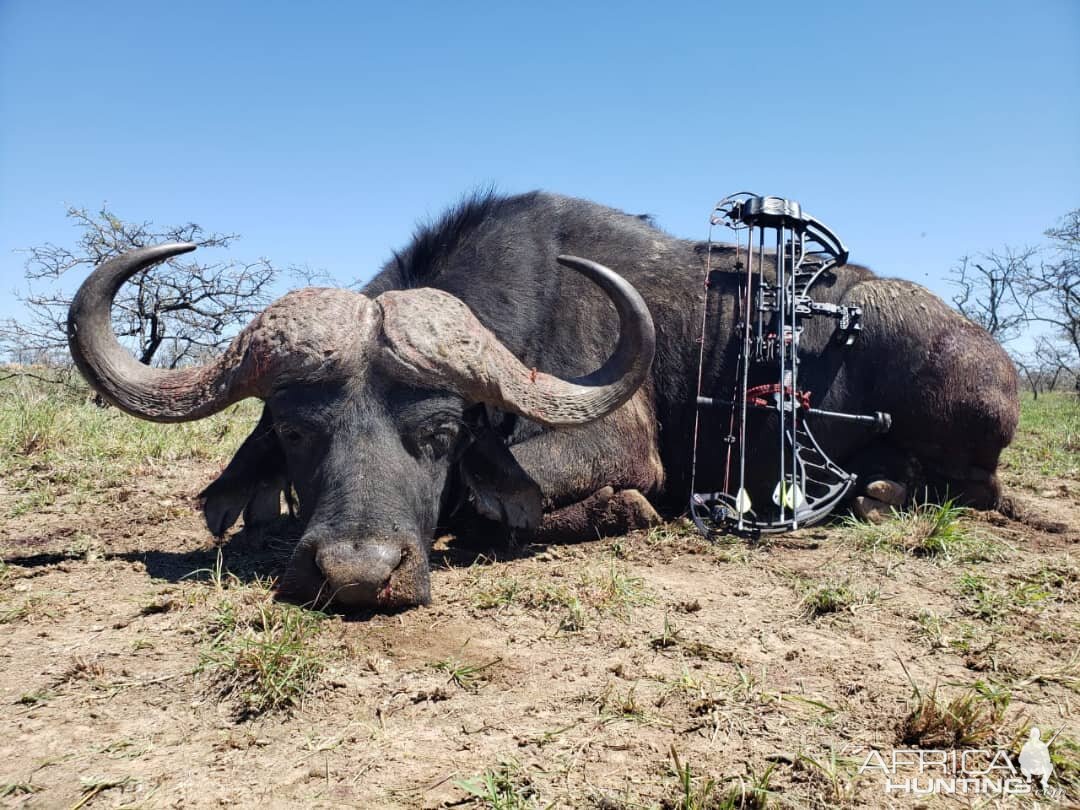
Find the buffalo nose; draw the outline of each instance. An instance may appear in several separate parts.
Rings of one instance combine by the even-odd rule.
[[[327,589],[326,595],[341,605],[374,605],[384,600],[393,574],[405,555],[405,543],[392,540],[365,540],[323,543],[316,553],[315,562],[326,581]]]

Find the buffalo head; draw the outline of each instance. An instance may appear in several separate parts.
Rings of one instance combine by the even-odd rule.
[[[140,364],[115,340],[109,311],[115,294],[129,277],[150,265],[194,249],[192,244],[170,244],[133,251],[103,264],[82,285],[71,306],[68,324],[69,347],[80,372],[105,399],[134,416],[161,422],[180,422],[206,417],[245,397],[258,397],[266,403],[262,427],[250,441],[266,440],[268,456],[282,455],[288,478],[297,491],[304,533],[293,554],[281,587],[297,599],[345,607],[413,605],[430,600],[428,548],[452,470],[458,465],[481,511],[519,527],[534,527],[540,519],[541,497],[538,487],[519,468],[493,428],[500,418],[514,414],[549,427],[583,424],[602,417],[626,402],[647,376],[654,352],[654,329],[646,304],[624,279],[601,265],[569,256],[558,261],[589,278],[605,291],[617,309],[621,331],[614,352],[596,372],[568,381],[527,368],[453,295],[431,288],[386,291],[373,299],[349,290],[310,288],[288,293],[255,318],[216,361],[201,367],[166,370]],[[210,489],[207,494],[207,521],[215,531],[235,520]],[[275,508],[280,484],[266,488]]]

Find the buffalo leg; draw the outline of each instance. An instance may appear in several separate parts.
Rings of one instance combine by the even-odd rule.
[[[659,524],[663,520],[645,497],[637,489],[626,489],[616,492],[611,486],[605,487],[583,500],[545,515],[539,529],[533,538],[540,542],[564,542],[597,537],[622,535],[634,530],[647,528]]]

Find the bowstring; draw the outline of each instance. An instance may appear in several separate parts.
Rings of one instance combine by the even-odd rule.
[[[697,401],[702,395],[704,352],[707,319],[709,284],[711,269],[712,237],[714,225],[713,216],[710,215],[706,246],[706,254],[705,273],[703,283],[703,297],[701,325],[701,330],[699,340],[699,358],[695,404],[695,416],[694,420],[690,490],[691,502],[696,491],[696,474],[699,430],[700,426],[701,408]]]
[[[725,465],[724,484],[723,490],[726,494],[731,495],[730,484],[730,475],[733,450],[733,446],[735,439],[734,432],[736,408],[735,404],[738,400],[738,390],[740,377],[737,363],[734,387],[732,394],[732,402],[728,434],[726,442],[727,446]],[[740,269],[741,264],[741,241],[736,232],[735,244],[736,248],[735,264],[736,270]],[[738,300],[741,308],[743,305],[743,290],[740,288]],[[749,317],[745,308],[741,314],[744,319]]]

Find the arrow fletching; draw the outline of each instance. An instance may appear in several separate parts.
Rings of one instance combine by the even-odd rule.
[[[737,514],[743,515],[750,511],[752,507],[752,502],[750,497],[745,488],[740,488],[736,496],[734,503],[734,507]]]
[[[800,508],[804,505],[806,501],[804,493],[797,484],[793,485],[789,484],[785,479],[777,483],[772,495],[772,500],[775,505],[784,507],[788,509],[795,510]]]

